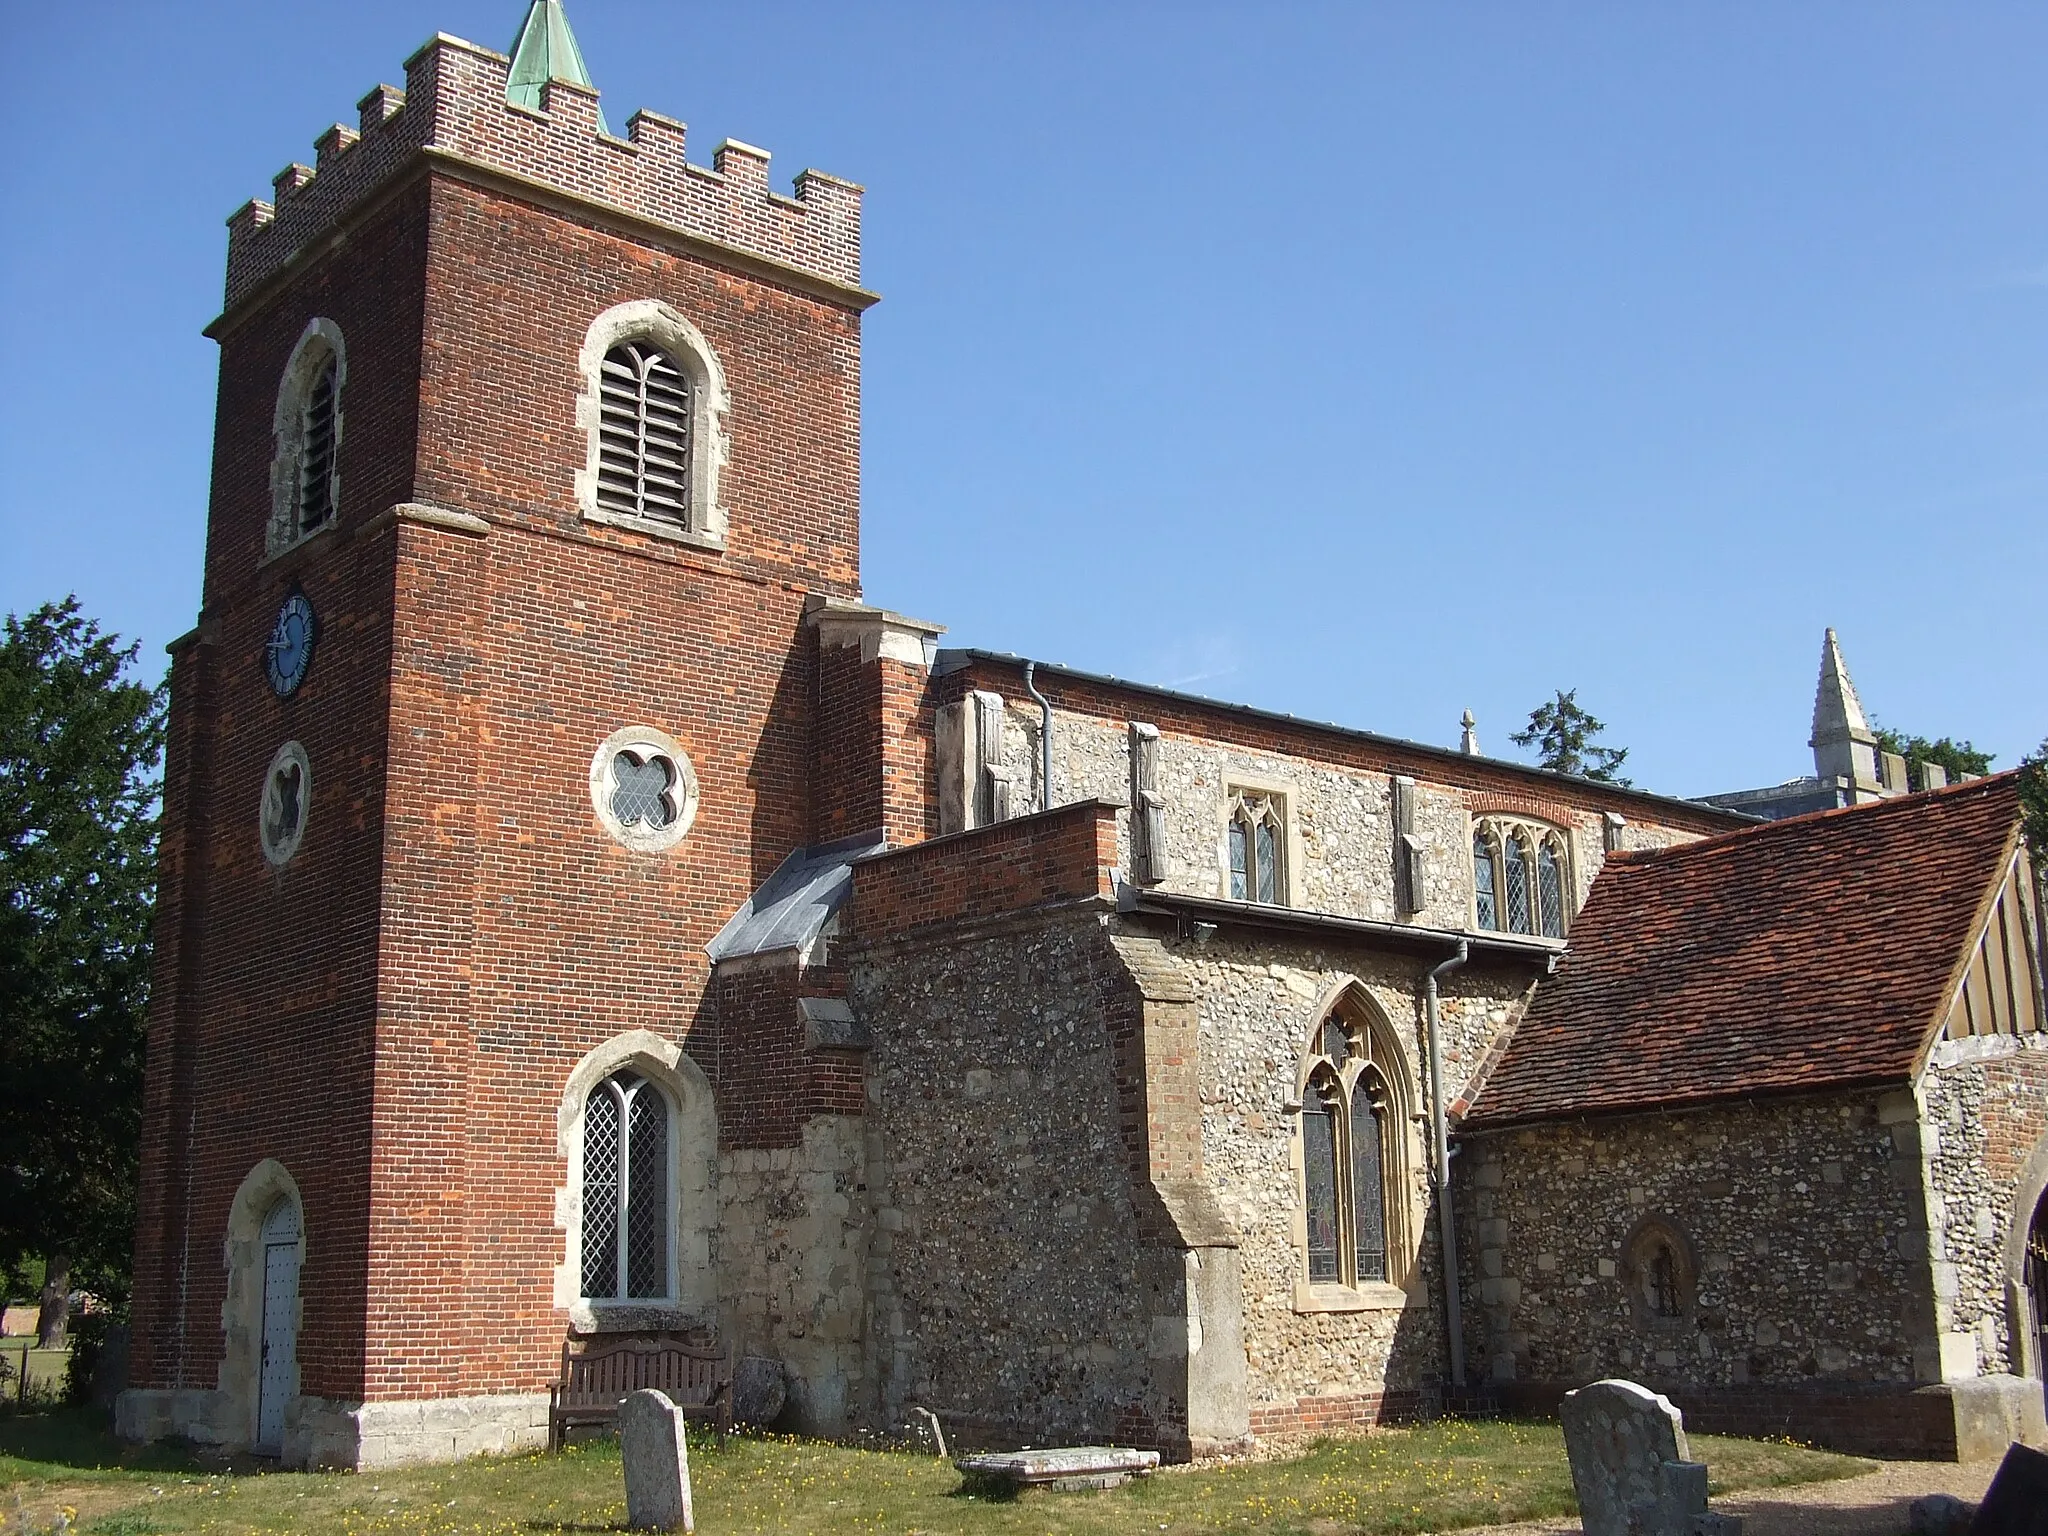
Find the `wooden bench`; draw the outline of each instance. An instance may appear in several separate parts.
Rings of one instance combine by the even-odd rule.
[[[560,1375],[550,1392],[549,1432],[550,1450],[561,1450],[572,1427],[615,1425],[623,1399],[634,1391],[651,1388],[664,1392],[689,1417],[713,1422],[722,1445],[731,1428],[732,1368],[731,1352],[667,1341],[628,1339],[575,1351],[573,1345],[564,1345]]]

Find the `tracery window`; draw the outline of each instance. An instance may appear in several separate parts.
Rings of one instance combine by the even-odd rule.
[[[669,1182],[671,1106],[659,1088],[628,1069],[603,1079],[587,1096],[583,1122],[582,1223],[581,1242],[582,1294],[590,1300],[661,1300],[672,1294]]]
[[[1404,1280],[1406,1261],[1405,1142],[1402,1107],[1407,1101],[1405,1073],[1396,1051],[1382,1041],[1364,1012],[1348,999],[1321,1022],[1300,1106],[1307,1241],[1307,1278],[1311,1285],[1356,1286]]]
[[[1563,938],[1569,919],[1569,846],[1563,833],[1553,826],[1517,818],[1489,817],[1476,823],[1473,835],[1474,923],[1479,929]]]
[[[1283,806],[1275,795],[1240,790],[1232,796],[1228,833],[1229,896],[1233,899],[1270,904],[1286,904],[1286,833]]]
[[[612,348],[604,357],[600,389],[601,410],[597,504],[609,512],[672,522],[687,528],[690,518],[691,382],[672,359],[652,345],[637,341]]]

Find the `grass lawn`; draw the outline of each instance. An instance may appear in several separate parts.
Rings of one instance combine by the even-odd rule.
[[[32,1394],[41,1391],[61,1394],[64,1385],[68,1349],[44,1350],[33,1348],[33,1337],[9,1337],[0,1340],[0,1365],[4,1365],[4,1379],[0,1379],[0,1401],[13,1402],[20,1383],[18,1372],[26,1359],[29,1389]]]
[[[1573,1506],[1561,1435],[1551,1424],[1446,1422],[1364,1437],[1321,1440],[1299,1459],[1168,1471],[1107,1493],[1059,1494],[1036,1490],[1008,1500],[969,1494],[949,1462],[782,1438],[734,1438],[724,1450],[692,1436],[691,1456],[698,1529],[703,1533],[850,1531],[947,1536],[1126,1536],[1241,1531],[1308,1533],[1416,1532],[1568,1512]],[[64,1507],[90,1536],[166,1536],[170,1533],[334,1532],[342,1536],[441,1536],[610,1531],[624,1527],[623,1480],[615,1441],[591,1441],[559,1456],[534,1455],[359,1474],[309,1474],[211,1469],[174,1448],[128,1448],[112,1440],[97,1417],[67,1411],[0,1420],[0,1529],[47,1530]],[[1871,1463],[1782,1444],[1693,1436],[1693,1454],[1712,1465],[1714,1492],[1854,1475]]]

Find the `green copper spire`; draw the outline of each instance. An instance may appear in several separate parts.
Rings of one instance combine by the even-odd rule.
[[[551,79],[560,79],[589,89],[595,89],[560,0],[533,0],[512,49],[506,96],[512,103],[541,111],[544,86]],[[599,108],[599,130],[610,133]]]

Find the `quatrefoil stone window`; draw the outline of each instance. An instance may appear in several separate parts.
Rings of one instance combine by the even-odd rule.
[[[613,733],[598,748],[590,764],[589,787],[593,808],[601,825],[617,841],[636,852],[659,852],[676,845],[689,830],[698,806],[698,782],[687,754],[673,738],[652,727],[632,726]]]
[[[312,783],[310,764],[305,750],[297,741],[289,741],[279,748],[267,770],[259,807],[259,838],[266,858],[273,866],[281,867],[291,859],[302,841],[310,807]]]

